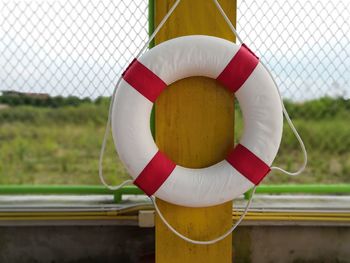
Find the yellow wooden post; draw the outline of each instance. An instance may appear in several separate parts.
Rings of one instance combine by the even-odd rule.
[[[176,82],[167,88],[156,102],[156,140],[158,147],[177,163],[185,167],[198,168],[209,166],[223,159],[234,143],[234,111],[233,96],[213,80],[202,77],[193,77]],[[212,1],[208,0],[183,0],[155,39],[155,44],[180,36],[196,34],[213,35],[233,41],[234,37]],[[158,199],[159,207],[171,224],[180,232],[193,239],[206,240],[219,236],[232,226],[232,202],[208,208],[189,208],[173,205]],[[232,262],[232,234],[224,240],[214,245],[194,245],[180,239],[167,229],[167,228],[156,215],[156,263],[170,263],[174,262],[187,263],[206,263],[213,262],[217,263]],[[155,25],[157,25],[176,0],[155,0]],[[235,25],[236,17],[236,0],[220,0],[221,4],[231,20]]]

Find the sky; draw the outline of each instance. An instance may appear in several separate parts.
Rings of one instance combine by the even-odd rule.
[[[68,0],[0,0],[0,90],[15,90],[27,92],[42,92],[54,95],[89,97],[110,96],[116,81],[122,71],[147,38],[147,0]],[[238,0],[238,18],[237,29],[246,44],[268,64],[276,78],[284,97],[297,101],[301,101],[326,96],[342,96],[350,99],[350,0]]]

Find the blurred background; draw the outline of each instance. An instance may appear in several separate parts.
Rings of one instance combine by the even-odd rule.
[[[148,37],[148,0],[112,1],[73,0],[37,1],[24,0],[20,1],[0,0],[0,184],[99,184],[98,173],[98,157],[107,115],[109,97],[119,76]],[[348,0],[323,1],[319,0],[238,0],[238,14],[237,29],[248,46],[263,60],[268,64],[277,80],[287,108],[308,149],[309,165],[301,176],[293,178],[277,173],[271,174],[263,183],[350,183],[350,9]],[[302,162],[301,150],[289,127],[285,125],[281,148],[275,164],[290,170],[297,170]],[[110,137],[104,165],[105,172],[112,184],[129,177],[115,154],[112,140]],[[236,110],[236,140],[240,136],[242,129],[240,111]]]

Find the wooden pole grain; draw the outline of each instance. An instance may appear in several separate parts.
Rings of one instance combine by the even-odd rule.
[[[234,99],[232,95],[212,79],[201,77],[192,77],[177,82],[169,86],[161,95],[156,102],[155,111],[155,119],[156,141],[160,150],[164,152],[173,160],[180,165],[192,168],[200,168],[209,166],[222,160],[233,146],[234,142]],[[174,13],[155,38],[155,44],[180,36],[199,34],[216,36],[234,41],[235,39],[213,2],[208,0],[182,0]],[[229,229],[232,224],[232,201],[220,205],[204,208],[190,208],[174,205],[158,199],[157,202],[165,217],[178,231],[193,239],[206,240],[217,237]],[[232,235],[213,245],[194,245],[184,241],[175,235],[161,222],[160,218],[156,215],[156,263],[170,263],[174,262],[187,263],[221,263],[232,262]],[[171,0],[154,0],[154,23],[156,27],[175,1]],[[221,4],[231,20],[235,25],[236,17],[236,2],[232,0],[220,0]]]

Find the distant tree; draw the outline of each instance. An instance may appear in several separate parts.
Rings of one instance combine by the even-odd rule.
[[[96,99],[95,100],[95,104],[99,105],[104,104],[108,104],[110,99],[111,98],[107,97],[100,96]]]
[[[66,105],[69,106],[78,106],[80,103],[80,99],[78,97],[72,96],[70,96],[68,97],[63,100],[63,103],[66,107]]]
[[[102,103],[103,99],[103,98],[104,97],[101,96],[97,97],[98,98],[94,101],[96,102],[94,103],[98,105]]]
[[[54,96],[56,97],[52,97],[52,103],[51,107],[54,107],[55,108],[63,106],[64,98],[61,96]]]

